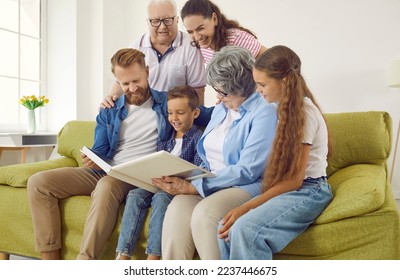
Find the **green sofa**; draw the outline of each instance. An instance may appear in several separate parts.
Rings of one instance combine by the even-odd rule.
[[[334,195],[333,201],[309,229],[292,242],[279,254],[274,255],[274,259],[400,259],[400,232],[399,215],[387,174],[387,161],[391,148],[392,124],[389,114],[384,112],[358,112],[350,113],[327,114],[326,117],[330,128],[334,149],[327,171]],[[29,176],[39,171],[66,166],[81,166],[79,148],[84,145],[91,146],[93,141],[94,122],[72,121],[65,125],[58,135],[58,153],[63,157],[41,162],[0,167],[0,250],[2,258],[7,258],[10,253],[39,259],[39,254],[35,251],[33,229],[27,199],[26,183]],[[90,202],[90,197],[77,196],[60,201],[62,212],[63,242],[62,255],[63,259],[75,259],[78,253],[83,229]],[[114,253],[118,237],[123,206],[121,205],[116,226],[105,247],[101,259],[114,259]],[[147,227],[142,232],[134,259],[145,259],[144,249],[146,242]]]

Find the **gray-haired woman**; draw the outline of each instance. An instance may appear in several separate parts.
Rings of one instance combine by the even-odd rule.
[[[220,253],[217,241],[217,229],[218,223],[229,210],[241,205],[260,193],[261,178],[273,143],[277,121],[276,106],[267,103],[262,96],[255,92],[256,86],[252,76],[254,59],[249,51],[240,47],[227,46],[218,51],[207,67],[207,83],[217,91],[217,97],[221,102],[215,107],[210,121],[198,143],[198,153],[203,161],[203,166],[217,175],[212,178],[201,178],[190,182],[176,177],[167,177],[160,179],[154,179],[154,183],[167,192],[176,195],[167,210],[164,220],[162,238],[162,249],[163,259],[193,259],[196,249],[201,259],[220,259]]]

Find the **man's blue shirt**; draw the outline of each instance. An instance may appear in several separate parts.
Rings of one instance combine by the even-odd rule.
[[[128,112],[125,106],[125,94],[115,102],[115,107],[108,109],[101,109],[96,118],[96,126],[95,130],[93,150],[111,159],[114,157],[118,145],[119,139],[120,127],[122,122],[127,116]],[[164,141],[168,139],[174,131],[168,120],[167,105],[167,93],[149,89],[154,100],[152,108],[157,114],[158,118],[158,140]],[[195,121],[196,125],[204,127],[208,124],[214,107],[208,108],[201,106],[200,108],[201,112],[199,117]]]

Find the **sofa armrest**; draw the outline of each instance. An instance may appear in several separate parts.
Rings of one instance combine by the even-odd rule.
[[[360,164],[374,164],[378,165],[385,164],[390,154],[392,134],[392,120],[390,116],[387,112],[371,111],[367,112],[354,112],[326,114],[324,115],[327,121],[330,135],[332,135],[332,141],[333,149],[332,154],[328,161],[327,173],[329,177],[337,171],[349,166]]]
[[[27,186],[27,182],[30,176],[38,172],[57,168],[64,167],[75,167],[79,165],[73,158],[63,157],[52,160],[48,160],[32,163],[22,164],[18,164],[0,167],[0,185],[7,185],[13,187],[19,187],[23,188]]]
[[[357,164],[342,169],[334,173],[328,180],[331,186],[334,197],[332,201],[315,222],[315,224],[323,224],[352,217],[359,216],[374,212],[382,206],[385,200],[385,195],[388,182],[385,166],[381,165],[367,164]]]

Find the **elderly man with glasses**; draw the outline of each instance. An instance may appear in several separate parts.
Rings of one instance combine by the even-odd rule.
[[[141,36],[128,47],[140,50],[145,54],[146,63],[149,67],[149,83],[152,88],[159,91],[167,91],[177,86],[187,85],[195,88],[199,95],[201,104],[204,104],[204,89],[206,84],[204,62],[201,54],[199,50],[191,45],[191,40],[188,34],[178,30],[178,20],[176,4],[174,0],[151,0],[148,6],[148,23],[149,31],[145,34]],[[119,83],[114,83],[110,93],[102,103],[102,107],[110,108],[114,105],[114,101],[123,94]]]

